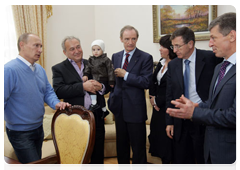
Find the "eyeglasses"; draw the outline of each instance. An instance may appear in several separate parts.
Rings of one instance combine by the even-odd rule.
[[[170,47],[172,50],[177,49],[179,49],[183,46],[187,44],[188,43],[186,43],[182,45],[178,45],[170,46]]]

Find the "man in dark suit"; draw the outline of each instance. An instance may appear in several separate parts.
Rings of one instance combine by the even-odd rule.
[[[183,96],[179,100],[171,102],[179,109],[174,109],[168,108],[167,112],[174,117],[186,119],[192,119],[193,122],[198,122],[206,125],[204,148],[204,153],[205,163],[222,164],[227,164],[234,163],[236,159],[236,13],[227,13],[218,17],[212,21],[209,27],[210,33],[210,39],[209,46],[212,47],[213,51],[217,57],[224,57],[224,62],[216,66],[212,80],[209,93],[209,99],[205,102],[199,104],[199,105],[189,100]]]
[[[120,33],[120,39],[124,46],[124,50],[114,54],[113,53],[112,60],[115,70],[116,80],[116,84],[113,90],[110,94],[108,102],[109,109],[112,111],[115,116],[117,141],[117,153],[118,163],[123,164],[130,164],[130,144],[132,148],[133,156],[132,163],[143,164],[147,162],[146,157],[146,126],[145,122],[147,118],[146,110],[146,106],[145,93],[144,89],[148,89],[150,85],[153,69],[153,60],[151,55],[136,48],[136,43],[138,39],[138,31],[134,27],[130,26],[125,26]]]
[[[82,105],[88,110],[91,104],[91,99],[88,92],[101,94],[103,98],[104,92],[108,92],[110,87],[106,84],[103,85],[98,82],[94,80],[89,80],[85,82],[82,81],[83,72],[84,68],[88,61],[82,58],[83,54],[79,39],[75,37],[66,37],[62,43],[63,52],[67,58],[66,60],[52,67],[53,77],[53,87],[59,99],[63,99],[72,105]],[[104,156],[104,144],[105,132],[103,114],[101,108],[93,111],[95,117],[96,125],[96,131],[95,144],[91,159],[91,163],[98,164],[103,164]]]
[[[166,100],[167,104],[167,108],[174,107],[171,103],[171,101],[179,98],[183,94],[188,95],[188,98],[192,100],[196,103],[199,103],[208,99],[208,95],[210,83],[212,78],[215,66],[219,63],[213,52],[209,51],[201,50],[195,48],[195,37],[194,32],[190,29],[186,27],[182,27],[174,32],[171,37],[172,43],[172,47],[178,58],[171,61],[168,66],[167,85]],[[166,130],[167,134],[173,141],[173,163],[178,164],[185,164],[204,163],[203,150],[204,136],[205,126],[193,122],[189,120],[185,120],[181,119],[173,118],[166,114],[166,123],[167,125]],[[188,78],[186,82],[185,77],[185,73],[188,69]],[[189,61],[188,65],[184,65],[186,61]]]

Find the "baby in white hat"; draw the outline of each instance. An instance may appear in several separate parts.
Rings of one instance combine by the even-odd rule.
[[[101,83],[109,84],[112,88],[114,86],[115,78],[114,73],[114,69],[111,60],[108,58],[106,53],[104,53],[105,47],[103,40],[96,40],[91,43],[92,52],[92,56],[89,57],[88,63],[85,68],[84,71],[83,82],[87,81],[92,75],[92,79],[96,80]],[[92,101],[92,105],[91,105],[89,110],[93,111],[99,108],[102,108],[102,111],[107,113],[108,115],[108,111],[106,109],[105,104],[105,100],[103,96],[101,96],[97,93],[98,94],[90,94]]]

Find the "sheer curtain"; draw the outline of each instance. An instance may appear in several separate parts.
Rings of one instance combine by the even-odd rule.
[[[5,29],[4,34],[4,64],[17,57],[18,53],[17,44],[17,40],[15,28],[13,17],[12,8],[9,4],[9,6],[6,6],[5,11],[5,16],[6,16],[4,20],[4,24],[3,24]]]
[[[4,64],[11,60],[12,59],[16,58],[18,53],[17,44],[17,38],[22,34],[26,32],[31,33],[37,34],[42,40],[43,48],[42,47],[43,52],[42,52],[40,60],[36,62],[39,63],[44,69],[44,59],[46,56],[46,32],[47,18],[49,18],[52,14],[52,6],[50,5],[14,5],[10,6],[9,4],[5,10],[6,16],[4,22],[5,27],[4,42]]]
[[[44,69],[45,64],[44,63],[44,59],[46,56],[46,47],[47,49],[46,42],[46,32],[48,13],[49,15],[47,6],[43,5],[12,5],[13,12],[13,16],[15,23],[15,25],[17,36],[19,36],[26,32],[31,33],[33,33],[39,36],[42,41],[43,46],[42,49],[42,53],[40,59],[36,62],[39,63]]]

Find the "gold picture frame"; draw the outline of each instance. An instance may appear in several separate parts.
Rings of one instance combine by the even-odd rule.
[[[193,18],[197,16],[192,17],[190,13],[187,15],[188,19],[181,17],[184,19],[181,19],[180,14],[175,13],[174,9],[173,8],[177,9],[178,8],[185,8],[185,6],[186,6],[186,11],[183,13],[186,14],[188,8],[201,8],[205,10],[201,17],[205,17],[204,23],[197,24],[198,27],[202,26],[203,31],[196,31],[195,33],[195,37],[196,41],[207,40],[211,39],[210,38],[210,34],[208,30],[207,29],[208,25],[211,21],[217,17],[217,5],[208,5],[208,10],[206,9],[206,5],[204,6],[200,7],[199,5],[188,5],[188,6],[184,5],[154,5],[152,6],[153,18],[153,42],[158,44],[160,37],[166,34],[170,34],[177,28],[173,27],[173,22],[180,22],[178,21],[184,22],[189,21],[189,23],[183,25],[186,25],[190,27],[194,25],[195,24],[195,28],[196,27],[196,22],[194,22]],[[162,17],[166,17],[162,20],[161,19],[161,13],[165,15],[167,10],[169,15],[167,16],[163,15]],[[166,31],[166,33],[162,32],[161,33],[161,28]],[[164,23],[166,26],[166,28],[164,28]],[[170,15],[169,14],[170,13],[172,13],[172,16]],[[201,22],[203,20],[197,20]],[[200,30],[200,28],[196,28],[196,29]],[[168,23],[169,25],[165,24]],[[174,25],[175,27],[177,24]]]

